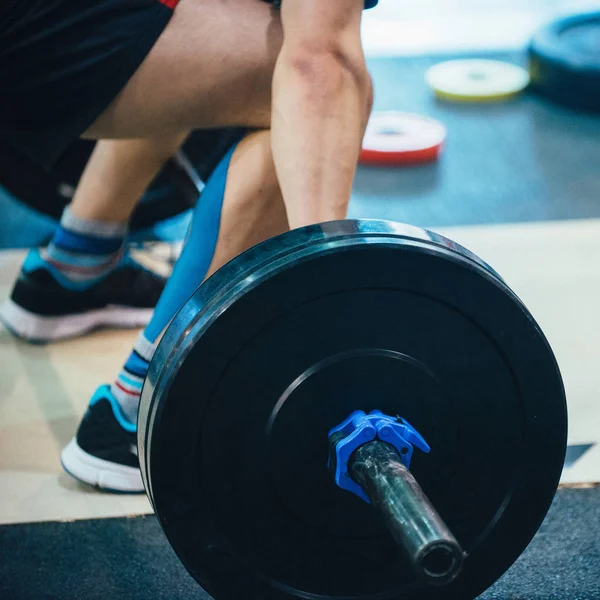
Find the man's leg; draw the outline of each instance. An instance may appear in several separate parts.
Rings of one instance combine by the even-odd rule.
[[[169,23],[144,61],[118,96],[89,129],[86,136],[93,138],[142,138],[202,128],[241,126],[269,128],[271,112],[271,80],[283,39],[280,15],[268,4],[259,0],[180,0]]]
[[[186,244],[158,303],[151,321],[139,337],[135,348],[111,389],[126,417],[132,423],[136,423],[140,392],[154,348],[162,333],[176,313],[191,296],[202,282],[224,264],[251,246],[288,229],[286,213],[274,169],[268,131],[260,131],[247,136],[226,155],[210,178],[204,191],[202,201],[196,208]]]
[[[187,134],[173,134],[155,138],[124,140],[99,140],[80,180],[70,207],[71,212],[81,219],[99,221],[127,223],[140,199],[151,182],[167,161],[175,154],[186,139]]]
[[[118,97],[88,131],[89,136],[109,137],[158,135],[196,127],[231,126],[268,127],[270,123],[272,74],[282,41],[281,24],[277,13],[264,3],[253,0],[181,0],[173,18],[147,58]],[[153,318],[114,386],[102,386],[96,393],[75,439],[64,451],[62,457],[65,468],[81,480],[107,488],[113,487],[122,491],[141,491],[141,478],[137,467],[135,425],[139,393],[156,340],[173,315],[207,275],[248,246],[287,228],[288,222],[274,168],[268,131],[251,135],[240,144],[232,156],[228,154],[207,185],[186,245]],[[335,203],[335,212],[322,215],[325,220],[345,217],[348,202],[347,198]],[[95,432],[94,440],[85,432]]]
[[[361,112],[370,102],[370,83],[360,39],[360,24],[364,3],[359,0],[335,0],[319,7],[319,0],[291,0],[283,5],[281,13],[260,0],[180,0],[171,20],[139,68],[121,92],[86,133],[93,137],[138,137],[191,128],[240,125],[258,128],[270,128],[272,119],[278,173],[284,189],[290,223],[293,227],[339,217],[346,209],[361,142]],[[281,14],[287,19],[285,49]],[[296,168],[299,156],[304,168]]]
[[[202,202],[198,203],[186,244],[150,322],[139,338],[117,379],[111,386],[101,386],[94,395],[76,437],[62,453],[61,460],[66,470],[80,480],[107,489],[134,492],[143,491],[136,454],[136,420],[141,388],[157,340],[174,315],[206,277],[243,250],[288,229],[287,219],[274,169],[268,131],[261,131],[248,136],[238,144],[234,151],[227,154],[215,170],[203,192]]]
[[[79,335],[99,326],[140,327],[148,322],[165,283],[164,278],[144,269],[128,256],[124,244],[130,216],[144,191],[166,161],[179,147],[185,138],[181,133],[154,139],[98,142],[78,185],[74,199],[65,212],[49,246],[45,251],[31,250],[9,299],[0,310],[0,317],[7,327],[24,339],[39,342],[51,341]]]
[[[286,213],[273,165],[269,132],[261,131],[247,136],[223,159],[206,186],[202,203],[198,205],[186,244],[157,306],[152,319],[140,336],[133,351],[116,381],[111,385],[111,391],[127,419],[136,424],[141,389],[155,347],[162,333],[176,313],[204,280],[227,262],[248,248],[288,229]]]
[[[98,190],[107,185],[104,205],[117,206],[117,193],[121,184],[127,182],[133,171],[127,161],[114,159],[127,155],[134,157],[142,151],[129,139],[175,139],[194,128],[228,126],[269,127],[271,107],[271,78],[283,38],[280,16],[266,3],[256,0],[181,0],[167,26],[144,61],[121,92],[87,132],[89,138],[123,139],[120,147],[110,141],[99,148],[111,169],[88,170],[87,189]],[[10,308],[0,315],[11,329],[26,339],[49,340],[77,335],[99,325],[128,325],[147,321],[149,312],[141,313],[136,309],[148,307],[149,295],[140,292],[134,299],[135,320],[129,310],[108,308],[99,313],[97,305],[78,306],[74,297],[60,298],[50,307],[40,306],[30,298],[31,286],[14,291]],[[81,271],[97,265],[95,258],[70,256],[79,253],[63,238],[60,259],[66,261],[66,269]],[[86,291],[86,299],[94,300],[95,295],[89,293],[90,283],[72,284],[56,264],[50,275],[71,292]],[[89,202],[90,194],[80,193],[73,210],[94,213],[101,201]],[[26,275],[47,270],[47,262],[38,256],[25,264]],[[79,313],[78,319],[65,318],[64,309],[76,305]],[[122,277],[109,284],[117,291],[123,284]],[[48,282],[48,275],[41,273],[43,281],[34,283],[38,289]],[[101,175],[109,170],[113,184]],[[143,285],[128,288],[143,291]],[[133,188],[143,187],[134,180]]]

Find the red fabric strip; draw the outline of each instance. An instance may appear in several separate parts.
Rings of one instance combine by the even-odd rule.
[[[133,396],[140,396],[140,392],[133,392],[129,390],[128,390],[122,385],[121,385],[119,381],[115,381],[116,386],[122,391],[127,394]]]

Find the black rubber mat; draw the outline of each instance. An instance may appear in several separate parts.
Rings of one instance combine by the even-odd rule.
[[[600,217],[600,117],[571,111],[538,98],[529,93],[508,102],[479,105],[450,103],[436,100],[424,81],[425,71],[434,64],[456,56],[370,60],[369,65],[375,84],[375,110],[397,110],[425,114],[442,121],[449,131],[445,153],[437,164],[418,167],[389,168],[363,167],[358,171],[350,213],[351,217],[382,218],[424,226],[444,226],[591,218]],[[473,55],[525,65],[525,53]]]
[[[0,527],[0,597],[9,600],[105,600],[109,599],[146,600],[192,600],[209,598],[195,583],[176,559],[154,516],[145,517],[11,525]],[[559,491],[548,517],[532,544],[506,575],[480,598],[487,600],[594,600],[600,597],[600,488],[579,490],[567,489]]]

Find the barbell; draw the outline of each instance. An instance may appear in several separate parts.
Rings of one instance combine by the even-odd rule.
[[[353,599],[370,600],[473,598],[493,584],[522,553],[540,526],[554,497],[564,462],[567,425],[565,394],[557,363],[548,342],[526,307],[493,269],[468,250],[439,235],[410,226],[382,221],[346,220],[294,230],[255,246],[228,263],[197,290],[167,329],[152,362],[142,394],[138,430],[140,464],[146,489],[166,536],[189,573],[217,600]]]

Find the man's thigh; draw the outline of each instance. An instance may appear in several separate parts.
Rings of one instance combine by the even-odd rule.
[[[270,121],[272,75],[283,39],[279,13],[262,0],[180,0],[173,17],[145,60],[126,86],[86,133],[86,137],[143,137],[196,128],[237,125],[255,127],[267,127]]]

